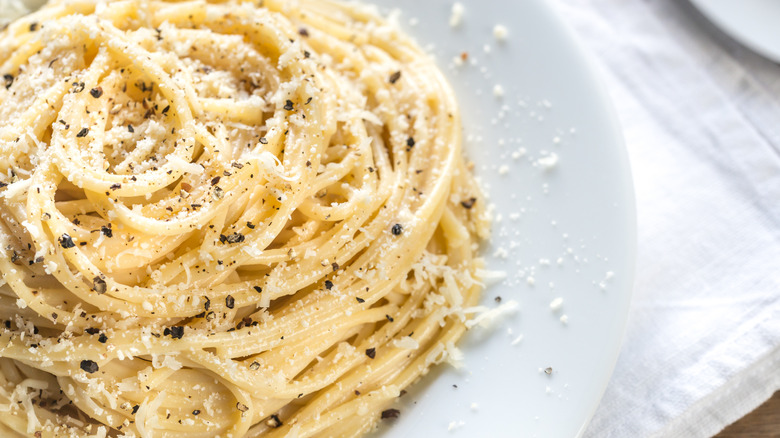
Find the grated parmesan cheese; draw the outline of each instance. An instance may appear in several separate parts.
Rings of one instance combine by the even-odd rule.
[[[464,355],[462,351],[458,348],[451,342],[446,343],[444,353],[444,360],[456,369],[460,369],[464,366],[463,361]]]
[[[559,159],[557,154],[553,153],[548,155],[537,160],[537,164],[544,170],[551,170],[557,166]]]
[[[467,328],[471,328],[477,326],[488,328],[494,323],[502,317],[516,313],[519,308],[519,304],[516,300],[511,300],[502,304],[495,308],[478,313],[473,319],[468,321],[465,323]]]
[[[508,29],[504,25],[498,24],[494,26],[493,31],[493,35],[496,40],[500,42],[506,41],[506,40],[508,36]]]
[[[465,425],[465,422],[463,421],[453,421],[449,423],[448,427],[448,431],[450,432],[454,431],[459,428]]]
[[[449,21],[449,25],[454,28],[459,26],[462,22],[465,11],[463,4],[457,2],[453,4]]]

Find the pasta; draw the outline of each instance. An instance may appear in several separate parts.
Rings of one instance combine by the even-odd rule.
[[[430,58],[406,36],[369,7],[326,0],[240,2],[125,0],[56,0],[4,28],[0,36],[0,243],[5,255],[0,260],[0,432],[1,436],[252,437],[360,436],[399,412],[391,407],[402,391],[436,364],[459,356],[456,346],[481,291],[478,247],[489,231],[489,214],[460,151],[460,115],[451,89]]]

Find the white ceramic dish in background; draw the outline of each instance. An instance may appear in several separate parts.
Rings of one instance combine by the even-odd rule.
[[[467,139],[465,148],[495,208],[494,238],[486,250],[489,269],[508,272],[508,279],[487,289],[482,303],[494,308],[496,297],[520,302],[520,312],[497,323],[492,330],[474,329],[463,343],[465,368],[459,370],[443,365],[416,385],[399,401],[402,417],[379,430],[382,437],[574,437],[581,434],[597,406],[610,377],[620,347],[632,289],[635,252],[635,218],[632,183],[622,137],[608,99],[571,36],[543,0],[460,0],[466,9],[461,25],[453,29],[448,25],[453,0],[371,0],[381,6],[401,9],[401,23],[424,45],[433,44],[432,51],[451,80],[463,108]],[[497,23],[509,29],[506,41],[498,42],[492,33]],[[561,309],[553,312],[549,303],[558,296],[564,299]],[[466,65],[455,67],[454,58],[468,52]],[[497,85],[503,90],[503,96],[493,95]],[[560,321],[562,315],[568,316],[568,325]],[[552,367],[550,376],[541,370]]]
[[[771,60],[780,63],[780,30],[778,26],[780,22],[780,0],[690,0],[712,23],[745,46]]]
[[[0,25],[2,25],[14,19],[15,19],[29,11],[37,9],[47,2],[45,0],[0,0]]]
[[[607,385],[620,348],[632,290],[635,253],[635,217],[633,187],[621,132],[608,98],[571,35],[544,0],[459,1],[466,8],[461,25],[452,29],[449,24],[452,0],[372,0],[383,7],[401,9],[400,23],[424,46],[433,45],[431,51],[452,82],[464,111],[466,150],[495,207],[494,237],[486,252],[490,269],[509,272],[508,279],[487,289],[482,303],[495,308],[495,297],[520,302],[520,312],[499,322],[491,331],[474,329],[464,341],[465,367],[458,371],[444,364],[401,398],[401,416],[392,426],[381,429],[381,437],[574,437],[581,434],[596,408]],[[507,41],[499,42],[493,34],[496,23],[508,28]],[[548,169],[537,160],[554,153],[558,164]],[[559,296],[565,300],[559,312],[550,310],[550,302]],[[466,65],[457,67],[453,59],[465,51],[469,56]],[[502,98],[493,95],[496,84],[505,90]],[[512,158],[521,147],[527,152],[520,158]],[[560,321],[561,315],[568,315],[567,326]],[[552,367],[551,376],[539,370]],[[522,334],[523,340],[511,345]]]

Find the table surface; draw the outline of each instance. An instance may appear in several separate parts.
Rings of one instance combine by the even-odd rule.
[[[780,392],[776,392],[771,399],[735,423],[729,426],[714,438],[780,438]]]

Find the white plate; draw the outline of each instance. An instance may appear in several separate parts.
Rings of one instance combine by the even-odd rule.
[[[780,0],[690,0],[694,5],[715,25],[745,46],[773,61],[780,62],[780,30],[778,26],[780,22]]]
[[[501,219],[494,224],[494,239],[486,251],[490,269],[507,271],[508,279],[487,289],[482,303],[495,308],[495,296],[521,303],[520,313],[497,324],[492,331],[474,329],[464,342],[466,368],[458,371],[444,364],[402,397],[401,416],[392,427],[382,428],[382,437],[573,437],[581,434],[597,406],[610,377],[620,347],[632,289],[635,254],[635,215],[632,181],[621,133],[607,96],[572,37],[544,0],[461,1],[466,10],[460,27],[449,27],[452,0],[373,0],[383,6],[402,9],[400,23],[424,45],[433,44],[432,52],[451,80],[465,113],[466,153],[477,163],[476,169]],[[507,42],[499,43],[492,34],[495,24],[503,24],[509,31]],[[547,171],[537,162],[548,153],[557,154],[558,164]],[[453,58],[465,51],[476,64],[456,67]],[[556,296],[565,300],[558,313],[549,308]],[[505,90],[503,98],[494,97],[495,84]],[[525,155],[514,160],[512,153],[525,147]],[[568,315],[568,326],[561,323],[560,316]],[[513,347],[512,342],[521,334],[524,338]],[[539,370],[552,367],[551,376]]]
[[[459,28],[449,27],[452,0],[373,0],[380,5],[402,9],[402,23],[422,44],[434,43],[433,52],[453,83],[465,113],[466,150],[495,208],[494,239],[486,251],[490,269],[506,271],[509,278],[485,291],[484,304],[494,308],[496,296],[521,302],[521,312],[498,323],[491,331],[474,329],[464,341],[465,369],[441,366],[416,385],[401,400],[402,417],[379,432],[384,437],[435,437],[452,435],[467,437],[572,437],[580,435],[597,406],[611,374],[620,346],[632,289],[635,252],[635,219],[632,183],[622,137],[608,99],[570,35],[543,0],[504,0],[491,2],[462,0],[466,12]],[[510,30],[506,42],[500,43],[492,36],[495,24],[502,24]],[[559,159],[555,166],[546,170],[539,160],[554,153]],[[453,59],[466,51],[470,56],[466,66],[456,67]],[[554,313],[548,304],[556,297],[564,298],[562,308]],[[504,97],[493,96],[496,84],[504,89]],[[549,376],[541,370],[549,366],[553,371]],[[567,326],[559,320],[564,315],[569,317]],[[525,154],[512,158],[522,147]]]

